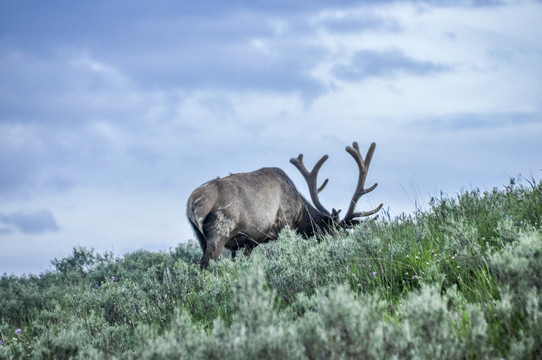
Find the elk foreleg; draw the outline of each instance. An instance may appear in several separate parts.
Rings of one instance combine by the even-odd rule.
[[[243,252],[246,257],[249,257],[253,249],[258,245],[256,242],[250,241],[245,244],[244,250]]]

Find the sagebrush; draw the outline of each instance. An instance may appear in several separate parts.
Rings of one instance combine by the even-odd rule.
[[[292,231],[284,230],[277,241],[261,246],[248,258],[241,256],[234,263],[225,257],[211,264],[207,271],[199,270],[200,248],[193,243],[182,244],[172,250],[158,253],[138,251],[118,257],[111,253],[99,254],[86,248],[76,248],[70,257],[52,260],[52,270],[39,275],[17,276],[4,274],[0,280],[0,359],[102,359],[106,358],[133,359],[209,358],[224,359],[425,359],[429,358],[464,359],[542,359],[542,182],[528,181],[526,185],[514,180],[506,187],[483,192],[477,189],[464,192],[453,198],[444,196],[432,199],[429,210],[393,218],[384,215],[380,220],[365,222],[351,232],[341,232],[304,240]]]

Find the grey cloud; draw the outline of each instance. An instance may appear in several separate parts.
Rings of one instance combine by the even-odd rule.
[[[61,11],[51,11],[51,6],[13,7],[3,4],[0,12],[11,15],[0,18],[7,36],[1,39],[3,67],[0,74],[4,79],[0,89],[4,117],[52,117],[60,99],[71,99],[72,109],[64,109],[62,117],[67,118],[83,109],[89,116],[100,117],[107,99],[103,90],[121,91],[110,74],[89,72],[66,60],[71,56],[69,49],[85,49],[90,57],[99,53],[98,60],[114,67],[141,88],[156,89],[200,89],[253,90],[299,94],[307,100],[329,91],[328,85],[312,76],[311,72],[330,55],[327,48],[310,41],[316,29],[322,28],[332,32],[357,32],[369,30],[400,31],[400,27],[396,21],[373,12],[371,2],[349,1],[340,3],[314,2],[299,4],[287,1],[271,2],[236,1],[226,5],[214,1],[182,2],[158,1],[149,6],[144,3],[133,2],[129,12],[108,2],[98,1],[84,4],[63,4]],[[420,63],[393,53],[373,54],[373,59],[396,71],[401,69],[419,73],[435,68],[436,64]],[[357,76],[362,78],[365,74],[357,57],[350,66],[338,66],[335,70],[339,77]],[[315,22],[313,15],[337,11],[347,14],[339,16],[329,15]],[[256,38],[266,44],[267,51],[259,52],[252,43]],[[87,102],[78,101],[79,94],[85,94]],[[438,2],[423,1],[437,7]],[[355,8],[359,11],[354,14],[348,11]],[[117,21],[120,12],[124,21]],[[472,5],[471,1],[459,6]]]
[[[39,234],[47,232],[58,232],[59,227],[53,215],[49,210],[42,209],[36,211],[28,212],[18,211],[10,213],[0,213],[0,224],[2,227],[2,232],[6,234],[12,232],[11,228],[25,234]]]
[[[345,15],[337,16],[330,16],[323,19],[319,24],[327,30],[333,32],[341,33],[358,32],[372,30],[395,32],[400,31],[400,25],[396,20],[380,16],[370,11],[368,11],[361,13],[346,13]]]
[[[332,31],[349,31],[390,26],[389,21],[369,13],[360,18],[349,16],[340,20],[329,18],[315,24],[311,23],[310,15],[329,9],[327,3],[314,3],[293,6],[286,2],[275,4],[239,1],[223,6],[205,0],[196,5],[180,3],[159,2],[150,8],[135,2],[133,11],[122,13],[123,22],[118,22],[114,15],[121,9],[106,2],[99,7],[87,4],[76,7],[64,6],[60,13],[49,13],[48,7],[41,10],[51,16],[34,16],[41,11],[35,8],[25,11],[6,9],[16,21],[7,17],[4,27],[10,30],[10,41],[3,41],[4,82],[3,94],[10,100],[3,103],[4,111],[20,116],[33,107],[26,106],[29,98],[40,105],[40,118],[56,107],[55,99],[72,97],[82,93],[93,94],[87,103],[72,102],[93,114],[100,101],[100,88],[110,88],[109,77],[90,74],[62,60],[71,54],[54,54],[62,43],[69,43],[71,49],[86,49],[90,55],[100,53],[99,60],[112,65],[141,87],[179,89],[208,88],[234,90],[255,90],[298,94],[310,98],[326,92],[326,85],[311,75],[311,71],[328,55],[328,50],[310,40],[316,28],[324,27]],[[269,51],[260,51],[253,46],[254,39],[262,40]],[[333,6],[333,10],[360,3],[351,2]],[[32,28],[23,25],[32,22]]]
[[[149,45],[142,54],[140,46],[132,46],[124,51],[131,54],[130,58],[122,59],[125,71],[142,86],[152,87],[158,84],[163,88],[230,90],[240,91],[251,90],[284,93],[299,93],[305,96],[314,97],[325,91],[326,85],[312,76],[311,72],[327,54],[327,50],[306,40],[310,34],[292,26],[285,34],[276,35],[272,24],[275,20],[296,23],[299,19],[271,19],[255,13],[254,18],[247,16],[237,17],[233,14],[231,19],[222,20],[217,24],[209,24],[209,18],[201,23],[194,22],[194,27],[175,29],[172,34],[167,34],[164,30],[154,35],[142,34]],[[148,57],[149,46],[156,57]],[[261,49],[254,45],[255,41],[264,45]],[[112,63],[120,60],[111,58]]]
[[[0,76],[3,80],[0,84],[0,110],[2,115],[0,123],[46,122],[57,125],[68,124],[72,127],[91,120],[109,117],[118,117],[129,112],[129,99],[123,96],[127,91],[127,85],[120,79],[121,75],[94,60],[85,50],[65,50],[51,49],[48,54],[39,54],[32,50],[24,51],[14,47],[6,47],[0,51],[0,60],[3,65],[0,69]]]
[[[403,73],[417,75],[421,76],[448,71],[452,69],[450,66],[424,61],[420,61],[409,57],[399,50],[390,50],[381,52],[369,50],[363,50],[355,53],[349,63],[337,65],[332,69],[332,73],[338,78],[345,81],[357,81],[372,77],[388,77]]]
[[[0,2],[0,21],[2,33],[10,34],[4,38],[4,45],[22,41],[38,51],[43,51],[51,46],[52,41],[61,39],[60,43],[76,43],[90,47],[100,47],[109,46],[121,48],[127,45],[124,40],[131,38],[143,41],[138,45],[143,49],[153,46],[143,34],[148,33],[158,34],[160,38],[171,38],[171,45],[177,44],[182,46],[182,42],[189,37],[196,37],[200,39],[211,32],[215,38],[233,37],[239,38],[239,34],[248,33],[259,36],[267,23],[261,21],[264,16],[283,19],[287,13],[305,20],[309,14],[330,10],[348,10],[354,7],[375,6],[375,2],[350,0],[338,2],[320,1],[301,2],[297,1],[258,1],[248,0],[223,2],[214,0],[196,1],[155,1],[151,3],[140,1],[132,1],[126,6],[108,1],[97,1],[78,3],[65,2],[61,4],[34,3],[30,4],[6,1]],[[475,6],[492,6],[506,3],[501,0],[418,0],[414,3],[427,4],[431,6],[454,6],[458,7]],[[381,0],[378,4],[407,2],[402,0]],[[135,49],[133,43],[128,45]]]

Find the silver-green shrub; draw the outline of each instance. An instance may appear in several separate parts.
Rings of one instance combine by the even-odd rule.
[[[169,251],[154,253],[141,250],[119,257],[78,248],[67,258],[53,260],[54,269],[38,276],[0,276],[0,359],[46,358],[171,359],[385,359],[535,359],[542,358],[542,183],[533,184],[529,188],[512,183],[503,190],[463,192],[455,198],[442,197],[432,202],[431,209],[397,217],[365,222],[351,232],[341,232],[305,239],[288,230],[283,231],[278,241],[258,246],[250,258],[240,255],[233,263],[226,254],[202,272],[198,266],[201,251],[195,243],[183,244]]]
[[[503,285],[501,299],[494,301],[494,310],[496,326],[503,332],[510,332],[520,324],[522,325],[521,331],[515,332],[507,338],[510,344],[509,353],[509,358],[530,358],[534,359],[542,357],[542,232],[538,230],[518,234],[516,241],[506,245],[503,249],[495,253],[491,258],[491,267]]]

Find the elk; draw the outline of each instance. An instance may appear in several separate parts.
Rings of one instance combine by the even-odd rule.
[[[216,260],[225,247],[232,252],[232,259],[235,259],[236,252],[243,247],[245,255],[250,255],[252,249],[261,243],[276,239],[283,228],[288,227],[296,231],[306,238],[321,232],[325,233],[338,228],[349,229],[360,223],[363,217],[374,215],[382,208],[382,204],[370,211],[355,212],[356,205],[361,196],[372,191],[377,187],[377,183],[365,189],[365,181],[376,144],[372,142],[364,159],[361,155],[357,141],[351,146],[347,146],[346,151],[353,157],[359,168],[358,182],[345,216],[341,221],[339,217],[340,210],[333,209],[330,213],[321,203],[318,195],[328,183],[328,178],[318,188],[317,176],[328,155],[322,157],[310,172],[305,167],[302,154],[289,160],[302,174],[308,186],[312,204],[307,201],[298,191],[292,181],[282,169],[265,167],[252,172],[232,174],[223,178],[218,178],[205,183],[192,192],[188,200],[187,207],[187,216],[199,241],[203,254],[201,261],[201,267],[206,269],[211,259]]]

